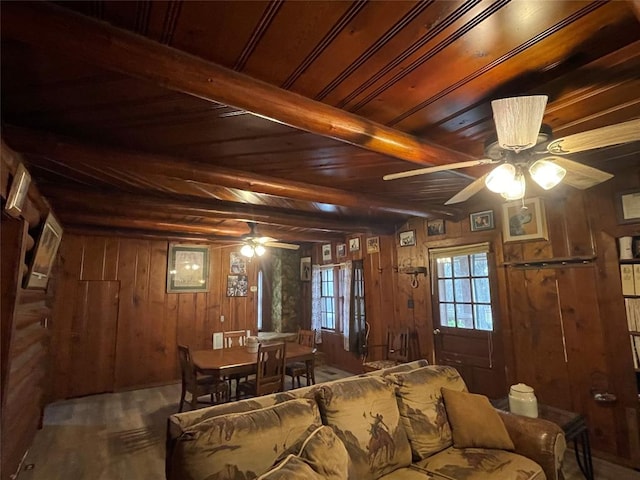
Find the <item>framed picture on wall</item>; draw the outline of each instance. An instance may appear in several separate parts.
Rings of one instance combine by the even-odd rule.
[[[247,273],[245,257],[240,254],[241,253],[235,252],[230,252],[230,274],[245,274]]]
[[[616,208],[618,216],[618,223],[633,223],[640,222],[640,189],[631,190],[620,192],[616,194]]]
[[[427,220],[427,236],[441,235],[445,234],[445,223],[443,219],[437,219],[433,220]]]
[[[379,237],[371,237],[366,239],[367,254],[368,253],[378,253],[380,250],[379,241]]]
[[[494,219],[494,215],[493,210],[488,210],[470,214],[470,227],[471,231],[477,231],[490,230],[495,228]]]
[[[227,297],[246,297],[248,289],[248,279],[247,275],[228,275],[227,280]]]
[[[331,261],[332,257],[331,250],[331,244],[323,244],[322,247],[322,258],[324,262]]]
[[[301,281],[310,281],[311,279],[311,257],[307,256],[309,257],[302,257],[300,261],[300,275]]]
[[[337,256],[338,258],[347,256],[346,255],[346,244],[342,243],[343,244],[339,244],[336,246],[336,250]]]
[[[415,231],[413,230],[408,230],[410,231],[406,231],[400,232],[399,237],[399,242],[401,247],[408,246],[414,246],[416,243],[415,235]]]
[[[63,230],[59,223],[50,212],[43,226],[43,228],[34,251],[34,254],[25,284],[25,288],[46,289],[51,271],[61,240]]]
[[[352,252],[356,252],[360,250],[360,239],[356,237],[357,238],[353,238],[349,239],[349,251]]]
[[[209,246],[182,244],[175,244],[171,243],[169,246],[167,276],[167,293],[182,293],[205,292],[209,291]]]
[[[504,242],[509,242],[529,240],[548,239],[546,220],[544,209],[540,198],[529,198],[531,199],[519,200],[503,204],[503,232]]]
[[[22,163],[20,163],[17,168],[12,182],[5,206],[5,211],[11,216],[15,218],[20,216],[24,207],[31,179],[30,175]]]

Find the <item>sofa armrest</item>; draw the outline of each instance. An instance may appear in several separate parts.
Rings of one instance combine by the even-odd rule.
[[[561,428],[557,425],[546,420],[521,416],[498,410],[508,432],[515,446],[515,452],[537,462],[542,468],[548,480],[558,480],[566,446],[565,436]]]

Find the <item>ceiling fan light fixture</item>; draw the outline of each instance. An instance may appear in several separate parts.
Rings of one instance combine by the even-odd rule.
[[[240,251],[241,254],[246,257],[251,258],[254,256],[255,252],[254,247],[248,244],[244,244],[246,245],[243,245]]]
[[[536,145],[548,97],[544,95],[534,95],[530,96],[516,97],[495,100],[491,102],[497,133],[499,145],[504,149],[511,150],[517,152],[530,148]]]
[[[504,199],[509,201],[518,200],[524,198],[526,189],[526,184],[524,176],[519,170],[513,180],[508,183],[506,188],[501,194]]]
[[[541,187],[546,190],[548,190],[554,187],[560,183],[566,174],[566,169],[551,161],[545,159],[541,159],[533,163],[529,168],[529,172],[533,180]]]
[[[516,176],[516,169],[512,164],[504,163],[489,173],[485,180],[485,184],[488,189],[496,193],[502,193],[507,190],[508,185],[514,181]]]
[[[266,252],[266,248],[262,245],[256,245],[254,249],[256,255],[258,256],[262,256]]]

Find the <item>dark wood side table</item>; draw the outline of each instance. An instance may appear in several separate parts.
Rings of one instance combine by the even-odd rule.
[[[592,462],[588,429],[584,415],[577,413],[568,411],[542,404],[538,404],[538,418],[553,422],[561,427],[564,432],[567,442],[573,441],[576,458],[579,467],[587,480],[594,480],[594,474]],[[495,400],[491,400],[494,407],[504,411],[509,411],[509,406],[508,397]]]

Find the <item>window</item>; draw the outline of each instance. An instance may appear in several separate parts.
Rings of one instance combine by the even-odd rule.
[[[263,325],[263,290],[264,292],[263,283],[263,273],[261,269],[258,271],[257,286],[257,290],[258,288],[257,294],[258,298],[257,299],[257,325],[258,331],[262,331]]]
[[[335,295],[336,291],[335,286],[335,273],[334,268],[322,268],[320,272],[321,276],[321,328],[336,330],[336,300]]]
[[[430,252],[435,261],[437,281],[437,297],[439,305],[440,326],[473,330],[493,331],[493,319],[489,273],[488,254],[488,243],[464,247],[441,249]]]

